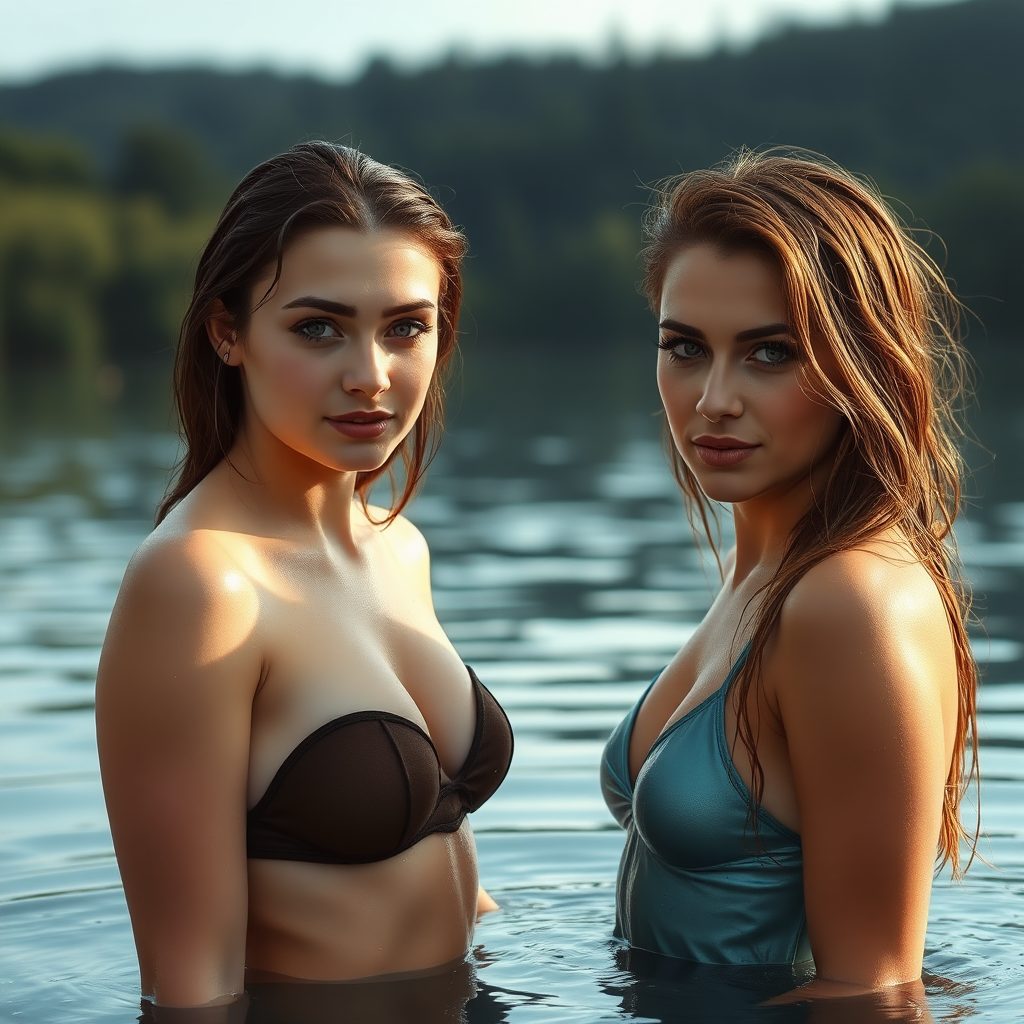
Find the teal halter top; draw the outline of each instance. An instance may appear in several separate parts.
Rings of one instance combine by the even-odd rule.
[[[805,921],[800,837],[760,807],[758,813],[759,848],[749,823],[750,795],[733,764],[724,735],[725,695],[746,657],[745,649],[719,689],[657,736],[633,785],[630,781],[628,762],[629,739],[642,698],[612,734],[602,756],[601,777],[604,800],[627,835],[617,878],[615,934],[638,947],[671,956],[709,964],[795,964],[811,960]]]

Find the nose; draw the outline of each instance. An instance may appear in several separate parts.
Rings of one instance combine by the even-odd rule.
[[[697,412],[709,422],[714,423],[726,417],[738,418],[743,412],[743,404],[737,384],[726,361],[722,360],[712,364],[708,371],[701,396],[696,406]]]
[[[346,353],[348,357],[343,375],[343,388],[348,393],[375,399],[390,388],[389,363],[388,355],[375,340],[371,338],[352,346]]]

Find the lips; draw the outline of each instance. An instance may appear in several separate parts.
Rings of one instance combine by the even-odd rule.
[[[336,416],[326,417],[327,422],[340,433],[350,438],[360,440],[370,440],[380,437],[387,429],[394,415],[384,411],[371,411],[363,412],[357,411]]]
[[[691,440],[696,454],[706,465],[717,468],[727,468],[739,464],[751,455],[761,445],[730,437],[719,437],[711,435],[700,435]]]

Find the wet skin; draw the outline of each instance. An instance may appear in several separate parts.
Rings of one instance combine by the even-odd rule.
[[[808,929],[819,979],[780,1001],[861,993],[902,985],[898,998],[922,999],[921,959],[945,779],[951,761],[957,717],[957,687],[951,635],[939,593],[900,535],[882,534],[860,548],[830,556],[806,574],[792,590],[764,659],[763,687],[750,690],[747,703],[764,777],[763,806],[802,837]],[[761,588],[777,570],[787,537],[827,478],[843,420],[817,396],[804,359],[788,334],[786,305],[775,270],[749,252],[723,257],[707,246],[680,252],[668,267],[661,300],[658,384],[674,444],[708,498],[732,504],[737,543],[725,561],[724,586],[694,636],[666,668],[639,711],[631,737],[630,768],[634,780],[656,736],[718,688],[739,652]],[[736,744],[736,703],[726,704],[726,729],[736,767],[748,787],[753,777],[745,750]],[[827,374],[830,354],[815,349],[815,357]]]
[[[297,238],[285,252],[280,280],[239,336],[222,308],[207,323],[211,345],[243,381],[246,407],[233,450],[160,525],[135,556],[125,577],[105,643],[98,681],[97,715],[103,777],[114,838],[139,953],[143,993],[170,1007],[228,1002],[242,987],[245,968],[303,979],[338,980],[422,970],[460,958],[468,948],[478,908],[477,854],[468,824],[453,834],[434,834],[391,859],[359,866],[245,859],[245,810],[256,803],[287,754],[319,725],[357,710],[378,709],[406,717],[428,731],[447,775],[455,776],[469,752],[476,720],[471,682],[432,609],[427,548],[418,530],[402,518],[386,529],[372,523],[353,496],[357,472],[379,468],[415,424],[436,364],[439,268],[430,254],[400,232],[323,228]],[[270,273],[253,289],[256,304],[273,282]]]

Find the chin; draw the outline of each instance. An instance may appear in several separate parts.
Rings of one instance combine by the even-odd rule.
[[[705,472],[693,473],[703,494],[712,501],[735,505],[757,497],[765,492],[769,488],[749,479],[742,479],[739,474],[718,473],[713,474]]]
[[[329,470],[341,473],[362,473],[373,472],[383,467],[394,452],[389,448],[367,446],[363,451],[348,450],[343,454],[336,451],[313,448],[293,449],[307,459]]]
[[[800,487],[808,482],[809,468],[791,476],[754,479],[728,478],[724,475],[714,478],[697,476],[697,481],[703,492],[710,500],[735,506],[751,500],[771,496],[782,499],[793,487]]]
[[[730,487],[701,487],[701,488],[704,495],[710,500],[717,503],[732,505],[738,505],[758,495],[747,488]]]
[[[380,470],[387,462],[390,457],[391,453],[384,453],[375,457],[363,459],[357,459],[349,458],[343,461],[324,459],[322,463],[339,472],[371,473]]]

